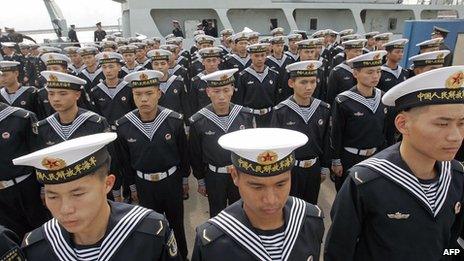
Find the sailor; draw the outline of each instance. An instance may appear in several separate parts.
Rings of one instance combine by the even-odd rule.
[[[202,76],[202,80],[207,82],[206,92],[207,96],[211,99],[211,103],[194,114],[190,119],[190,130],[189,143],[191,162],[194,176],[198,179],[198,192],[204,196],[208,196],[210,215],[212,218],[229,205],[237,201],[240,197],[237,187],[234,184],[230,175],[231,163],[230,156],[230,152],[220,147],[217,141],[223,134],[246,128],[252,128],[253,115],[250,109],[231,103],[231,98],[234,91],[234,82],[233,75],[238,69],[229,69],[227,70],[218,71]]]
[[[393,35],[393,33],[389,32],[385,32],[387,33],[380,33],[374,36],[373,37],[375,41],[376,50],[384,50],[385,48],[384,44],[390,41],[390,39]]]
[[[104,79],[104,74],[103,76],[102,70],[99,66],[98,62],[95,57],[99,52],[96,47],[90,47],[88,46],[84,47],[78,48],[78,52],[81,56],[86,67],[78,74],[78,77],[86,81],[84,87],[86,92],[89,93],[92,88],[97,85],[100,81]]]
[[[426,40],[415,45],[418,47],[419,47],[419,54],[427,52],[438,51],[443,43],[444,41],[442,37],[438,37],[428,40]]]
[[[196,36],[201,35],[205,35],[205,32],[202,30],[197,30],[193,32],[193,38],[195,39]],[[198,49],[198,47],[196,43],[190,48],[190,53],[192,54],[196,52]],[[168,39],[168,36],[164,37],[167,39]]]
[[[40,60],[40,58],[39,45],[38,45],[34,43],[30,45],[30,54],[29,58],[30,64],[30,71],[31,69],[29,83],[34,86],[38,86],[39,85],[38,78],[40,77],[40,73],[42,64]]]
[[[111,189],[115,180],[114,175],[109,174],[109,167],[111,158],[105,146],[116,139],[117,135],[113,133],[101,133],[73,139],[51,147],[14,159],[13,164],[36,167],[38,181],[44,184],[46,203],[52,214],[53,218],[40,227],[34,230],[25,237],[23,243],[23,250],[27,259],[31,261],[40,260],[56,261],[63,260],[180,260],[177,251],[176,241],[167,221],[163,215],[142,207],[119,203],[107,200],[106,195]]]
[[[142,43],[146,44],[146,48],[147,52],[151,50],[155,49],[155,41],[151,39],[145,39],[141,41],[143,42]]]
[[[192,62],[189,68],[189,72],[190,78],[192,78],[204,70],[204,67],[202,63],[202,58],[200,54],[199,53],[202,49],[207,48],[213,47],[215,39],[213,37],[206,35],[200,35],[194,38],[196,42],[198,47],[198,51],[194,54],[195,56],[194,60],[192,60]]]
[[[117,47],[118,47],[116,42],[106,40],[108,41],[102,41],[100,44],[100,48],[102,52],[113,52],[117,51]]]
[[[283,36],[276,36],[269,39],[270,45],[272,52],[272,54],[267,56],[265,64],[271,68],[272,69],[279,72],[280,75],[284,75],[286,66],[292,63],[293,63],[293,59],[287,56],[284,52],[285,40],[287,39]]]
[[[341,51],[343,51],[343,48],[339,49],[339,46],[342,47],[344,46],[340,46],[343,39],[341,38],[343,37],[354,34],[354,29],[350,29],[352,28],[348,29],[345,29],[341,31],[334,36],[334,38],[335,40],[338,34],[339,38],[338,42],[336,41],[332,44],[332,48],[329,49],[330,53],[328,54],[328,58],[325,59],[327,59],[331,62],[336,54],[337,54]],[[335,31],[328,31],[331,32],[331,35],[334,35]]]
[[[440,51],[435,51],[423,53],[409,58],[412,68],[410,72],[410,77],[421,74],[425,72],[443,67],[445,62],[445,57],[451,52],[447,50],[438,50]]]
[[[351,34],[341,37],[341,44],[334,48],[333,53],[335,54],[332,59],[331,63],[331,67],[333,68],[341,63],[346,60],[346,51],[345,44],[343,43],[350,41],[360,39],[363,41],[363,45],[364,44],[368,41],[360,38],[362,37],[358,34]],[[362,48],[362,52],[364,53],[363,50]]]
[[[196,235],[194,251],[191,261],[208,260],[319,260],[321,243],[324,232],[323,214],[320,208],[297,198],[289,196],[291,181],[291,176],[290,172],[295,163],[295,149],[305,144],[308,140],[307,136],[296,131],[283,129],[269,128],[239,130],[226,134],[219,139],[219,146],[231,151],[231,159],[235,168],[231,172],[232,180],[239,190],[241,199],[227,208],[211,219],[196,228]]]
[[[326,102],[332,104],[335,98],[338,94],[351,88],[356,84],[356,80],[353,76],[353,71],[351,67],[345,62],[362,54],[362,49],[366,41],[365,39],[357,39],[343,42],[345,57],[347,58],[343,62],[333,68],[330,73],[328,77],[327,84],[327,91]]]
[[[195,113],[212,102],[210,100],[206,92],[207,82],[201,78],[204,76],[212,73],[218,71],[219,66],[221,61],[222,49],[218,47],[211,47],[209,48],[205,48],[199,51],[199,54],[201,57],[204,70],[192,78],[190,91],[189,96],[191,113]],[[236,72],[237,70],[233,71]]]
[[[46,66],[46,70],[50,71],[54,71],[64,73],[71,73],[68,65],[72,62],[66,55],[55,53],[42,54],[41,59]],[[49,101],[47,85],[47,79],[40,75],[41,79],[40,82],[44,82],[44,85],[39,88],[37,92],[38,98],[37,105],[38,103],[37,113],[38,120],[42,120],[56,112],[55,111]],[[85,92],[85,88],[81,88],[81,93],[79,99],[77,103],[79,107],[85,109],[89,110],[93,110],[94,108],[91,102],[89,94]]]
[[[321,54],[322,57],[326,59],[330,62],[331,60],[331,53],[333,49],[337,43],[336,40],[338,34],[339,33],[331,29],[326,29],[326,32],[324,37],[325,39],[325,43],[326,47]]]
[[[151,60],[146,56],[147,52],[146,48],[146,44],[139,42],[134,42],[130,44],[133,45],[137,47],[136,52],[136,62],[142,67],[149,70],[152,69],[151,64]]]
[[[374,36],[375,36],[381,33],[377,31],[371,31],[373,32],[364,33],[363,35],[367,41],[365,46],[363,49],[363,53],[366,53],[371,51],[375,51],[376,49],[375,40]]]
[[[153,44],[152,50],[154,50],[159,49],[159,48],[161,44],[161,39],[162,41],[161,37],[158,37],[156,36],[151,38],[154,43]]]
[[[0,204],[2,211],[0,211],[0,223],[12,230],[22,238],[27,232],[38,227],[47,220],[49,216],[40,199],[40,190],[39,185],[34,178],[34,168],[14,166],[10,161],[18,155],[26,154],[34,151],[34,136],[33,132],[37,129],[32,127],[37,121],[35,114],[29,111],[0,102],[0,131],[1,135],[0,148],[3,152],[2,160],[0,162],[0,168],[1,172],[0,181]]]
[[[395,86],[383,96],[382,101],[386,106],[393,106],[400,112],[395,119],[395,125],[404,137],[402,141],[380,152],[350,169],[348,178],[336,197],[331,214],[333,222],[328,234],[325,247],[325,260],[448,260],[444,253],[448,249],[457,249],[457,239],[462,227],[462,215],[464,172],[463,165],[453,159],[463,140],[464,102],[464,66],[453,66],[434,70],[411,78]]]
[[[232,39],[234,42],[236,52],[232,54],[227,57],[222,68],[227,69],[237,68],[238,70],[235,76],[236,81],[239,72],[243,70],[251,64],[250,56],[247,51],[247,47],[249,44],[248,38],[248,34],[244,32],[240,32],[233,35]]]
[[[248,40],[250,45],[259,43],[259,37],[262,35],[258,32],[254,31],[247,33],[248,37]]]
[[[445,61],[444,66],[451,66],[453,61],[453,54],[451,51],[451,50],[444,42],[447,36],[450,31],[446,29],[436,26],[434,26],[431,34],[431,38],[439,38],[439,37],[443,38],[443,41],[439,47],[439,50],[449,50],[450,52],[450,54],[449,55],[445,57]]]
[[[3,55],[3,60],[8,61],[14,61],[19,63],[18,67],[18,71],[19,73],[17,77],[18,77],[18,82],[22,84],[23,84],[25,79],[26,73],[26,69],[23,56],[22,55],[17,53],[16,51],[16,47],[17,43],[13,42],[4,42],[0,43],[2,49]]]
[[[288,42],[288,51],[285,52],[285,53],[288,57],[292,59],[292,62],[294,62],[298,61],[299,56],[298,55],[298,46],[296,43],[302,40],[302,36],[299,34],[290,34],[287,36]]]
[[[173,54],[169,51],[161,49],[159,50],[155,50],[148,52],[148,56],[152,62],[152,68],[159,71],[163,73],[163,76],[159,80],[159,89],[161,92],[161,96],[158,102],[159,106],[172,110],[183,115],[190,115],[190,111],[189,100],[191,97],[187,98],[186,86],[185,86],[183,78],[181,76],[175,75],[169,73],[169,62]]]
[[[183,79],[186,89],[185,93],[188,93],[190,89],[190,81],[188,67],[184,67],[183,65],[179,64],[176,63],[176,62],[178,58],[179,47],[176,45],[171,44],[167,44],[165,45],[161,45],[159,49],[166,50],[172,53],[172,55],[170,55],[169,66],[169,75],[174,75],[179,76]]]
[[[280,97],[279,89],[281,81],[279,73],[265,65],[267,44],[252,44],[247,47],[252,62],[252,64],[239,73],[239,78],[237,82],[237,92],[235,98],[237,104],[247,107],[252,108],[255,115],[256,127],[267,127],[269,126],[272,114],[272,107],[276,105]]]
[[[94,31],[94,42],[98,42],[97,43],[102,41],[104,40],[107,34],[102,28],[101,22],[97,22],[99,23],[96,23],[97,29],[98,30]]]
[[[31,72],[31,66],[29,57],[30,55],[30,45],[23,42],[20,43],[18,43],[18,47],[20,51],[19,55],[23,65],[24,71],[24,77],[22,83],[25,85],[33,85],[33,82],[30,82],[32,70]]]
[[[223,50],[221,56],[221,57],[225,58],[225,56],[229,55],[231,52],[230,44],[229,43],[228,38],[234,34],[234,30],[232,29],[228,29],[226,28],[220,32],[220,40],[221,44],[218,47],[222,49]]]
[[[320,61],[312,60],[308,61],[297,62],[287,66],[287,70],[290,76],[287,84],[294,90],[293,95],[282,102],[275,107],[270,126],[300,131],[308,136],[308,142],[303,146],[295,150],[295,166],[292,170],[292,178],[290,195],[300,198],[312,204],[317,204],[317,201],[322,177],[327,177],[330,172],[331,165],[329,139],[330,135],[329,129],[330,117],[330,106],[322,101],[312,96],[316,89],[317,85],[318,69],[323,64]]]
[[[118,48],[118,52],[123,56],[124,64],[121,69],[120,77],[122,78],[126,76],[128,74],[137,71],[143,70],[144,68],[137,63],[136,60],[136,51],[137,47],[133,45],[123,45],[125,46],[121,46]]]
[[[0,71],[3,73],[0,76],[0,86],[2,86],[0,89],[0,101],[7,104],[11,106],[19,107],[32,112],[37,113],[37,89],[32,86],[24,86],[18,81],[18,77],[20,73],[20,68],[18,68],[22,65],[18,62],[5,60],[0,62]]]
[[[332,170],[335,175],[334,180],[336,189],[338,192],[347,176],[347,170],[354,165],[371,156],[386,146],[387,142],[387,132],[386,119],[388,111],[387,107],[381,103],[382,91],[376,88],[381,75],[382,58],[387,52],[382,50],[367,53],[346,61],[353,69],[353,75],[357,80],[357,84],[348,90],[341,93],[337,96],[333,104],[332,115],[331,142],[333,151],[332,156]]]
[[[384,47],[387,52],[386,59],[386,63],[381,66],[382,74],[379,82],[377,88],[385,92],[387,91],[400,82],[404,81],[408,78],[409,74],[408,70],[402,68],[399,64],[403,58],[403,51],[405,46],[408,42],[408,39],[397,39],[384,44]]]
[[[125,77],[125,81],[131,84],[134,99],[137,109],[127,114],[116,122],[118,137],[118,151],[124,172],[125,182],[130,185],[133,199],[140,202],[140,205],[165,214],[174,231],[179,247],[180,256],[185,260],[187,256],[187,249],[184,226],[183,192],[188,190],[188,177],[190,169],[188,159],[187,140],[185,133],[182,115],[169,109],[159,106],[158,101],[162,94],[159,89],[160,79],[164,76],[161,72],[153,70],[146,70],[132,73]]]
[[[26,260],[23,253],[20,249],[19,246],[21,242],[20,238],[12,231],[0,225],[0,260],[3,261],[15,260],[16,261],[26,261]]]
[[[174,37],[166,40],[166,45],[174,45],[177,47],[172,50],[169,50],[174,53],[175,53],[175,63],[183,67],[188,69],[190,68],[190,64],[191,56],[189,52],[187,50],[183,49],[183,38],[179,37]],[[214,38],[212,38],[212,42],[213,42],[214,42]],[[212,45],[212,43],[211,42],[211,47]]]
[[[65,47],[63,50],[66,55],[70,58],[71,62],[71,63],[68,64],[68,68],[71,70],[72,74],[76,75],[77,76],[85,67],[85,65],[81,56],[78,52],[79,48],[80,47],[71,46],[69,47]]]

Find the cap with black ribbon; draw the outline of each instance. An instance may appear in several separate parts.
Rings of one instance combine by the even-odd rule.
[[[208,87],[221,87],[234,83],[235,80],[234,75],[238,70],[237,68],[233,68],[233,69],[224,70],[220,70],[206,75],[204,75],[200,78],[205,81],[206,81]]]
[[[132,72],[124,77],[124,81],[128,82],[132,88],[154,87],[159,87],[160,83],[160,79],[165,75],[161,72],[156,70],[146,70],[142,71]]]
[[[53,71],[43,71],[40,73],[47,81],[46,88],[49,89],[67,89],[71,90],[80,91],[81,90],[81,86],[86,84],[87,82],[84,80],[80,78],[70,74]]]

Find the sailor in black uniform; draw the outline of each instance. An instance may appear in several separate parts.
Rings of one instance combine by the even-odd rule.
[[[89,93],[92,88],[97,85],[100,81],[104,79],[104,74],[103,76],[102,70],[99,66],[98,62],[95,57],[99,52],[96,47],[83,47],[79,48],[78,52],[81,56],[86,67],[78,74],[78,77],[86,81],[86,83],[84,86],[86,92]]]
[[[218,47],[211,47],[202,49],[198,52],[201,57],[204,70],[192,78],[190,91],[189,96],[191,113],[195,113],[204,107],[211,103],[210,99],[206,93],[206,89],[207,85],[205,80],[202,80],[202,77],[217,71],[219,67],[221,61],[222,49]]]
[[[139,200],[140,205],[165,214],[174,231],[179,244],[180,255],[184,260],[187,256],[187,247],[184,227],[183,190],[188,190],[188,180],[189,170],[187,139],[185,133],[182,115],[169,109],[158,106],[158,101],[161,95],[159,88],[159,82],[163,75],[160,71],[146,70],[127,75],[124,80],[131,84],[134,99],[137,109],[127,114],[115,123],[118,135],[118,154],[123,165],[124,176],[127,184],[130,184],[132,197]]]
[[[78,53],[79,47],[71,46],[69,47],[65,47],[63,50],[65,54],[69,57],[71,61],[72,62],[68,64],[68,69],[71,70],[72,74],[76,75],[76,76],[85,68],[85,64],[83,62],[81,55]]]
[[[137,47],[133,45],[123,45],[125,46],[121,46],[118,48],[118,52],[123,56],[124,63],[125,64],[121,67],[120,78],[124,78],[127,74],[145,69],[136,62],[136,55],[135,55]]]
[[[222,49],[222,52],[221,57],[224,58],[232,52],[230,51],[232,51],[229,43],[228,38],[234,34],[234,30],[232,29],[226,28],[220,32],[221,40],[221,42],[219,46],[218,47]]]
[[[247,47],[249,43],[248,34],[244,32],[240,32],[233,35],[232,38],[234,42],[236,52],[228,56],[225,61],[222,67],[224,69],[229,69],[236,68],[240,70],[234,76],[237,81],[238,73],[242,71],[251,64],[250,56],[247,51]]]
[[[194,61],[192,58],[192,63],[190,64],[189,71],[190,78],[192,78],[204,70],[204,67],[202,63],[202,58],[200,54],[199,56],[199,51],[200,51],[205,48],[208,48],[213,47],[215,39],[213,37],[206,35],[200,35],[196,37],[195,38],[195,43],[196,41],[198,47],[198,51],[194,54],[192,55],[195,55]]]
[[[103,52],[116,52],[118,47],[116,42],[108,40],[100,43],[100,50]]]
[[[283,36],[277,36],[269,39],[270,45],[272,50],[272,54],[268,56],[267,56],[265,64],[271,68],[272,69],[279,72],[280,75],[284,75],[286,66],[294,62],[292,58],[288,57],[284,52],[285,40],[286,38]]]
[[[167,221],[163,215],[142,207],[119,203],[107,200],[106,195],[111,189],[115,180],[114,175],[109,174],[109,167],[111,158],[105,146],[116,139],[117,135],[113,133],[101,133],[73,139],[13,160],[14,165],[31,166],[37,168],[37,180],[44,184],[46,203],[54,218],[48,221],[42,226],[27,234],[23,241],[23,251],[28,261],[43,260],[52,261],[79,260],[181,260],[177,252],[176,241]]]
[[[247,48],[252,60],[252,64],[241,72],[239,74],[236,97],[235,100],[237,104],[253,109],[255,115],[256,127],[267,127],[269,126],[272,114],[272,107],[276,105],[280,97],[279,83],[281,83],[281,79],[279,73],[265,65],[266,55],[266,51],[269,44],[255,44],[247,46]]]
[[[387,52],[382,50],[367,53],[347,61],[354,70],[354,76],[357,80],[357,84],[348,90],[337,95],[332,107],[332,116],[331,143],[333,151],[332,158],[332,170],[335,175],[334,179],[336,190],[340,189],[347,175],[347,170],[361,161],[371,156],[385,147],[387,143],[387,128],[386,119],[388,111],[387,107],[381,103],[382,91],[376,88],[381,74],[380,67],[382,63],[382,58]]]
[[[40,77],[41,65],[40,58],[39,45],[32,43],[34,44],[30,44],[30,48],[31,48],[29,59],[30,63],[30,71],[31,69],[29,83],[34,86],[38,86],[38,78]]]
[[[377,88],[385,92],[387,91],[399,83],[406,80],[408,78],[409,74],[408,70],[402,68],[399,64],[403,58],[403,50],[405,46],[408,42],[408,39],[397,39],[384,44],[385,49],[387,52],[386,59],[386,63],[381,66],[382,74]]]
[[[333,68],[329,75],[327,83],[327,90],[326,103],[332,104],[335,98],[338,94],[351,88],[356,84],[356,80],[353,76],[353,71],[351,67],[345,61]],[[366,40],[364,39],[357,39],[344,42],[343,44],[345,51],[346,56],[346,60],[352,59],[362,54],[362,49]]]
[[[453,159],[464,138],[463,122],[464,118],[464,65],[438,69],[416,76],[396,85],[383,96],[382,101],[386,106],[394,106],[399,112],[395,119],[395,125],[402,134],[403,140],[349,169],[349,177],[337,195],[331,213],[332,225],[327,236],[325,247],[325,260],[330,261],[341,260],[346,261],[357,260],[361,261],[392,260],[449,260],[453,257],[445,255],[452,249],[458,249],[457,237],[462,230],[464,194],[464,169],[462,164]],[[462,260],[462,252],[455,259]]]
[[[8,261],[12,260],[19,261],[26,261],[26,260],[23,253],[20,249],[19,246],[21,242],[20,238],[12,231],[0,225],[0,261]]]
[[[24,57],[16,52],[17,44],[18,43],[12,42],[2,42],[0,44],[2,48],[3,54],[3,60],[6,61],[14,61],[19,63],[17,67],[18,67],[18,82],[22,84],[24,84],[24,80],[27,75],[25,64]]]
[[[312,96],[317,86],[317,82],[318,68],[323,64],[319,61],[313,61],[298,62],[287,66],[290,75],[289,82],[290,87],[294,90],[294,94],[290,97],[276,106],[274,110],[271,122],[271,126],[276,127],[290,129],[302,132],[308,136],[308,142],[302,147],[296,149],[295,154],[296,161],[295,166],[292,170],[292,183],[290,195],[300,198],[312,204],[317,204],[318,195],[322,176],[327,177],[330,172],[331,165],[329,139],[330,135],[329,129],[330,117],[330,106],[322,101]]]
[[[370,32],[364,33],[363,35],[367,41],[364,48],[363,49],[363,53],[366,53],[377,50],[376,49],[375,38],[373,37],[379,34],[381,33],[377,31],[372,31]]]
[[[166,50],[172,53],[172,55],[170,55],[169,65],[169,69],[168,71],[169,75],[174,75],[179,76],[183,79],[186,89],[186,93],[188,93],[190,89],[190,81],[188,67],[189,66],[185,67],[184,65],[178,64],[176,62],[178,57],[176,53],[178,52],[178,48],[180,48],[176,45],[171,44],[167,44],[165,45],[161,45],[159,49]]]
[[[443,38],[443,42],[440,44],[439,49],[440,50],[448,50],[451,52],[450,53],[447,57],[446,55],[444,66],[451,66],[453,61],[453,53],[452,53],[450,48],[444,42],[449,32],[449,30],[436,26],[434,26],[431,34],[431,38],[439,38],[439,37]]]
[[[230,175],[231,160],[230,159],[230,152],[220,147],[217,141],[223,134],[234,131],[247,128],[252,128],[253,115],[251,109],[236,105],[230,102],[234,91],[233,85],[235,81],[232,76],[238,69],[230,69],[215,72],[202,76],[202,80],[207,82],[206,93],[211,100],[210,104],[200,110],[190,118],[190,131],[189,142],[191,163],[194,175],[198,180],[198,192],[208,197],[210,215],[212,218],[229,205],[235,202],[240,198],[237,187],[234,184]]]
[[[238,188],[241,196],[240,200],[228,207],[216,216],[196,228],[196,235],[194,251],[191,261],[210,260],[319,260],[322,239],[324,232],[323,214],[319,207],[305,202],[300,199],[288,196],[290,190],[291,176],[290,171],[295,163],[295,154],[293,150],[305,144],[308,140],[307,136],[297,131],[273,128],[259,128],[242,130],[226,134],[219,139],[219,144],[225,149],[232,150],[231,157],[234,167],[231,174],[234,183]]]
[[[354,29],[350,29],[345,29],[339,32],[338,34],[339,38],[338,42],[334,42],[331,49],[330,48],[330,53],[327,59],[331,62],[333,61],[335,55],[336,55],[344,50],[343,46],[341,44],[345,36],[354,34]]]
[[[5,61],[0,61],[0,71],[3,73],[0,77],[0,101],[9,105],[22,108],[32,112],[37,113],[37,89],[32,86],[23,86],[18,80],[20,63],[15,61]]]
[[[166,45],[173,45],[176,47],[171,47],[169,51],[170,51],[174,54],[174,58],[175,64],[177,64],[187,69],[191,68],[190,67],[190,58],[191,60],[190,52],[189,52],[181,47],[184,47],[182,46],[183,38],[179,37],[171,37],[173,38],[166,39]],[[214,39],[213,37],[213,41],[214,43]],[[183,53],[186,52],[188,53]]]
[[[290,34],[287,36],[288,42],[288,50],[284,52],[291,60],[292,58],[292,62],[294,62],[298,61],[299,56],[298,55],[298,46],[296,43],[302,40],[302,36],[299,34]]]
[[[22,238],[27,232],[38,227],[50,217],[48,213],[41,202],[39,185],[34,178],[35,174],[33,168],[16,166],[12,165],[11,160],[19,155],[30,153],[34,150],[34,133],[37,129],[32,127],[36,122],[35,114],[29,111],[0,102],[0,148],[3,154],[0,163],[0,169],[1,173],[0,178],[0,223],[12,230]]]
[[[375,50],[385,50],[385,48],[384,44],[390,41],[390,39],[393,35],[393,33],[389,32],[385,32],[387,33],[381,33],[377,34],[374,36],[373,37],[375,41]]]
[[[411,64],[411,68],[409,74],[410,77],[424,73],[428,71],[440,68],[444,66],[446,56],[451,52],[447,50],[440,50],[436,51],[428,52],[413,56],[408,59]]]
[[[331,62],[331,53],[333,49],[337,44],[336,40],[339,33],[331,29],[326,29],[325,36],[324,35],[326,47],[321,54],[321,56]]]
[[[333,68],[340,64],[344,61],[348,59],[345,58],[347,57],[345,45],[344,43],[350,41],[354,40],[361,39],[361,36],[358,34],[349,34],[351,35],[347,35],[340,38],[341,42],[341,44],[337,46],[334,50],[335,55],[332,57],[331,66]],[[364,44],[368,41],[364,39],[362,40],[364,40],[363,44]],[[364,53],[363,50],[362,53]]]

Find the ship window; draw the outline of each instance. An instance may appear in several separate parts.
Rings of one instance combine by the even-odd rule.
[[[278,27],[278,19],[276,18],[271,18],[270,21],[270,29],[271,31],[276,28]]]
[[[389,18],[389,30],[396,30],[397,26],[397,18]]]
[[[310,18],[310,24],[309,29],[312,30],[317,30],[317,22],[318,22],[317,18]]]

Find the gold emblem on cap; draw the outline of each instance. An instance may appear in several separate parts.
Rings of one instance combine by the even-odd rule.
[[[464,81],[464,71],[460,71],[453,74],[449,77],[448,78],[445,83],[445,87],[451,89],[456,89],[462,87],[463,87]]]
[[[42,166],[44,167],[48,170],[59,170],[65,167],[66,167],[66,163],[63,159],[57,158],[45,157],[41,162]]]
[[[160,53],[157,51],[155,51],[154,54],[156,56],[160,56]]]
[[[379,60],[380,58],[380,54],[377,54],[373,56],[373,60]]]
[[[315,65],[312,63],[310,63],[309,65],[308,63],[307,70],[310,70],[311,71],[315,69]]]
[[[220,79],[223,80],[227,80],[229,78],[227,74],[225,74],[221,76]]]
[[[54,59],[54,57],[51,53],[48,57],[50,59]]]
[[[53,82],[58,81],[58,77],[53,74],[50,74],[48,80],[48,81],[52,81]]]
[[[272,151],[269,150],[261,153],[258,155],[257,160],[258,163],[264,165],[269,165],[274,163],[277,162],[278,158],[278,156],[276,152]]]
[[[437,55],[437,59],[441,59],[444,58],[444,53],[440,53]]]
[[[139,79],[142,80],[147,80],[148,79],[148,75],[144,73],[142,73],[139,75]]]
[[[104,53],[103,56],[104,59],[108,59],[109,57],[110,56],[106,53]]]

